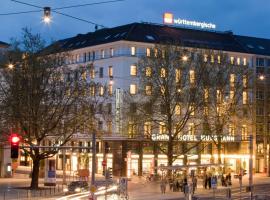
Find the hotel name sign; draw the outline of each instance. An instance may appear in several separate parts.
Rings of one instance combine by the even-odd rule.
[[[174,140],[183,141],[195,142],[202,141],[209,142],[213,141],[217,141],[219,136],[215,135],[209,136],[211,135],[179,135],[177,139]],[[152,136],[152,140],[155,141],[168,141],[168,135],[153,134]],[[234,142],[238,141],[235,136],[223,135],[225,136],[220,136],[222,142]]]
[[[216,29],[216,24],[204,22],[195,21],[193,20],[189,20],[178,18],[174,18],[174,15],[171,13],[166,12],[163,16],[163,23],[166,24],[174,25],[175,24],[185,26],[194,27],[202,29]]]

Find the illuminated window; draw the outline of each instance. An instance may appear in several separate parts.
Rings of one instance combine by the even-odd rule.
[[[190,105],[189,108],[190,116],[194,116],[195,114],[195,107],[192,105]]]
[[[90,78],[93,79],[95,78],[95,70],[92,66],[90,69]]]
[[[82,72],[82,79],[85,80],[86,80],[86,71]]]
[[[130,67],[130,75],[133,76],[137,76],[137,67],[138,66],[132,65]]]
[[[242,139],[243,140],[247,140],[248,136],[247,125],[242,125],[241,131]]]
[[[110,56],[113,57],[114,55],[114,48],[110,48]]]
[[[131,84],[130,87],[130,94],[134,94],[132,95],[136,94],[137,88],[136,84]]]
[[[247,77],[245,74],[243,77],[243,87],[246,88],[247,88],[248,84]]]
[[[222,102],[222,94],[220,90],[217,90],[216,93],[217,102],[220,103]]]
[[[240,65],[241,63],[241,61],[239,57],[238,56],[236,63],[237,61],[237,65]]]
[[[166,126],[164,122],[160,122],[159,127],[159,134],[166,134]]]
[[[151,77],[152,75],[152,71],[151,67],[146,67],[145,74],[147,77]]]
[[[162,85],[161,88],[161,94],[164,95],[165,95],[166,89],[164,88],[166,87]]]
[[[129,138],[133,138],[136,134],[137,127],[135,123],[133,122],[129,122],[128,127],[128,136]]]
[[[243,104],[245,104],[245,106],[248,102],[248,98],[247,91],[243,91]]]
[[[95,96],[95,86],[94,85],[90,85],[90,96]]]
[[[233,88],[235,87],[235,74],[230,74],[230,87]]]
[[[234,90],[230,90],[230,100],[234,100],[235,96],[235,91]]]
[[[158,55],[158,49],[154,49],[154,56],[157,57]]]
[[[211,55],[211,63],[214,63],[214,55]]]
[[[222,63],[221,62],[221,58],[220,55],[217,56],[218,64]]]
[[[204,89],[204,101],[207,102],[208,102],[209,96],[209,90],[208,89]]]
[[[195,127],[194,123],[189,123],[188,126],[188,134],[190,135],[194,135],[195,133]]]
[[[243,58],[243,65],[246,66],[247,64],[247,59],[245,58]]]
[[[217,112],[217,116],[221,116],[222,114],[222,110],[220,106],[217,106],[216,110]]]
[[[101,86],[99,88],[99,95],[102,96],[104,95],[104,88],[105,87]]]
[[[189,75],[190,81],[190,83],[193,84],[195,83],[195,71],[194,70],[190,70],[189,73],[190,77]]]
[[[144,125],[144,135],[147,136],[151,136],[152,131],[152,127],[151,122],[145,122]]]
[[[233,65],[235,61],[234,62],[234,57],[230,57],[230,63]]]
[[[235,134],[235,126],[232,124],[229,125],[229,128],[228,132],[229,130],[229,135],[234,136]]]
[[[109,66],[108,71],[108,75],[110,78],[113,77],[113,67],[111,66]]]
[[[150,48],[146,48],[146,56],[149,57],[151,56],[151,49]]]
[[[160,76],[161,78],[165,78],[166,76],[166,69],[165,68],[161,68],[160,72]]]
[[[108,91],[109,95],[112,95],[113,93],[113,86],[114,85],[110,84],[108,86]]]
[[[175,71],[176,75],[175,73],[176,83],[180,83],[181,79],[181,70],[180,69],[176,69]]]
[[[175,109],[175,115],[181,115],[181,106],[178,104],[176,104]]]
[[[134,56],[136,55],[136,47],[132,46],[134,47],[131,47],[131,55]]]
[[[101,58],[105,58],[105,50],[101,50]]]
[[[205,54],[204,57],[204,62],[207,62],[208,60],[208,55]]]
[[[152,86],[150,85],[146,85],[145,87],[145,91],[146,95],[151,95],[152,93]]]
[[[112,121],[108,121],[107,124],[107,132],[110,134],[112,134]]]
[[[162,50],[162,58],[165,58],[165,50]]]
[[[80,55],[78,53],[76,56],[76,61],[77,63],[80,62]]]
[[[205,106],[204,109],[204,115],[208,116],[207,115],[209,114],[209,110],[207,106]]]

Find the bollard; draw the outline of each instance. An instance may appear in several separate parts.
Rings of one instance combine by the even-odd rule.
[[[3,199],[5,200],[6,198],[6,192],[4,191]]]

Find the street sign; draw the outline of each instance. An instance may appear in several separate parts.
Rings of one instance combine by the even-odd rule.
[[[102,162],[102,166],[104,166],[104,168],[107,164],[106,160],[103,160]]]

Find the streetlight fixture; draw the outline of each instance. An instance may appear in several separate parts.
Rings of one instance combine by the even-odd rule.
[[[9,70],[10,69],[13,69],[14,68],[14,64],[10,62],[8,65]]]
[[[182,57],[183,62],[184,61],[187,61],[188,59],[188,57],[186,55]]]
[[[45,24],[49,24],[51,21],[51,8],[49,7],[44,7],[43,9],[44,11],[43,20]]]

